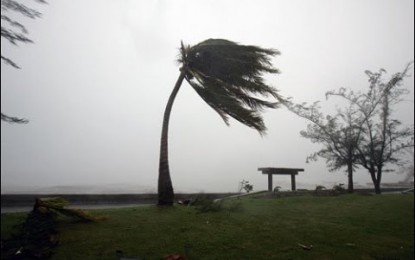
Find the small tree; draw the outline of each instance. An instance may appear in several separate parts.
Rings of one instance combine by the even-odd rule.
[[[398,155],[406,148],[414,146],[414,131],[413,127],[403,126],[401,122],[392,116],[393,106],[402,101],[404,96],[409,91],[401,87],[402,80],[408,76],[408,72],[411,64],[408,64],[402,72],[396,73],[386,82],[382,79],[383,74],[387,72],[383,68],[377,72],[365,71],[369,78],[369,89],[366,93],[356,92],[342,88],[336,91],[331,91],[326,94],[328,96],[338,96],[348,101],[352,107],[358,111],[360,119],[362,117],[361,134],[362,132],[358,147],[358,158],[357,163],[368,170],[374,185],[375,193],[381,193],[380,185],[384,168],[387,164],[399,164],[403,161]]]
[[[362,128],[360,127],[362,123],[361,119],[358,117],[357,112],[352,106],[344,109],[338,109],[335,116],[326,115],[321,112],[321,108],[318,101],[308,106],[306,103],[300,104],[294,104],[291,100],[284,103],[286,107],[297,115],[311,122],[307,127],[307,129],[300,132],[301,136],[310,140],[314,143],[322,144],[323,148],[307,157],[307,162],[314,161],[319,157],[324,158],[330,171],[334,171],[343,167],[347,167],[348,179],[348,192],[352,193],[354,189],[353,186],[353,172],[356,166],[357,154],[357,150],[361,135]]]
[[[392,117],[392,106],[402,101],[402,96],[409,91],[400,87],[404,78],[408,76],[409,64],[402,72],[394,74],[389,81],[384,82],[381,77],[386,71],[382,69],[376,73],[366,71],[370,83],[369,90],[365,93],[352,91],[344,88],[326,93],[326,97],[337,96],[344,98],[349,103],[348,107],[338,110],[335,116],[326,115],[322,113],[318,101],[311,105],[303,104],[295,104],[290,101],[284,102],[288,109],[311,122],[305,131],[301,131],[302,136],[309,139],[313,142],[322,144],[323,148],[308,157],[307,161],[314,160],[318,157],[325,158],[330,171],[336,170],[346,165],[348,174],[348,191],[353,193],[353,171],[359,164],[368,170],[373,181],[376,193],[380,193],[380,185],[383,171],[386,164],[399,164],[403,160],[397,156],[404,148],[413,147],[414,135],[413,127],[404,127],[400,121]]]
[[[253,190],[253,185],[249,183],[249,181],[242,180],[240,183],[240,186],[239,193],[243,192],[241,191],[244,190],[248,193]]]

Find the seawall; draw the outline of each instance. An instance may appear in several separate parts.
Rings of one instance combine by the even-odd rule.
[[[34,205],[35,200],[36,198],[55,197],[61,197],[69,201],[71,205],[80,205],[119,204],[156,204],[157,200],[157,194],[1,194],[1,207],[25,207]],[[234,195],[237,193],[202,193],[213,199],[221,198]],[[175,201],[194,198],[195,196],[200,195],[200,193],[190,194],[180,193],[175,195]]]

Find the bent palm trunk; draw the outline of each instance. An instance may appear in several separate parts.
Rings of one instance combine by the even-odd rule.
[[[165,111],[163,121],[161,138],[160,151],[159,171],[158,184],[158,205],[162,206],[164,205],[169,206],[173,205],[174,195],[170,174],[169,170],[168,155],[168,131],[170,114],[171,112],[173,103],[183,81],[185,74],[182,70],[181,73],[169,98]]]

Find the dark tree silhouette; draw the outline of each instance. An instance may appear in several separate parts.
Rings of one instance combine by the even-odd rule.
[[[14,0],[1,0],[1,37],[5,39],[12,44],[17,46],[20,43],[33,43],[33,41],[27,37],[28,32],[25,26],[17,21],[10,17],[10,13],[15,12],[32,19],[41,18],[41,13],[18,2]],[[14,117],[15,116],[9,116],[1,112],[1,120],[6,122],[13,123],[26,123],[29,121],[27,119]],[[6,64],[20,70],[20,68],[13,60],[7,57],[3,56],[3,51],[1,54],[1,60]],[[46,3],[46,1],[40,0],[36,0],[36,2],[44,4]]]
[[[306,119],[311,122],[307,127],[307,129],[300,132],[301,136],[308,139],[314,143],[322,144],[323,148],[307,157],[307,162],[314,161],[319,157],[326,159],[326,163],[330,171],[334,171],[344,167],[347,167],[348,185],[347,189],[350,194],[354,191],[353,182],[353,173],[356,167],[357,161],[358,147],[362,133],[362,126],[363,122],[359,116],[357,110],[352,107],[348,107],[344,109],[338,109],[334,116],[322,114],[318,101],[310,105],[304,104],[294,104],[292,101],[283,103],[293,112],[299,116]]]
[[[170,174],[168,159],[168,133],[169,119],[173,103],[184,79],[188,82],[204,101],[218,113],[227,125],[229,125],[229,116],[248,126],[257,130],[261,135],[265,133],[266,128],[260,113],[263,108],[277,108],[282,99],[274,88],[264,83],[262,73],[278,73],[277,69],[273,68],[270,60],[272,56],[280,54],[277,50],[260,48],[256,46],[240,45],[234,42],[222,39],[209,39],[193,46],[187,46],[181,45],[179,62],[181,65],[180,74],[168,101],[164,115],[161,138],[158,189],[158,205],[173,205],[174,195]],[[257,98],[261,95],[265,97],[270,96],[274,98],[272,102]]]
[[[404,78],[408,76],[409,64],[402,72],[394,74],[389,81],[384,82],[381,77],[386,71],[382,69],[375,73],[366,70],[370,84],[367,92],[357,92],[344,88],[326,93],[326,97],[337,96],[345,99],[348,103],[348,107],[338,110],[334,116],[322,114],[318,101],[311,105],[303,104],[296,104],[291,101],[283,102],[289,110],[311,122],[306,130],[300,132],[302,136],[309,139],[313,142],[322,144],[323,148],[306,159],[314,160],[318,157],[325,158],[330,171],[346,166],[348,175],[348,191],[353,193],[353,172],[356,167],[362,166],[368,170],[373,181],[376,193],[381,193],[380,186],[383,170],[386,164],[399,164],[401,160],[398,156],[405,148],[413,147],[413,140],[414,132],[413,127],[404,127],[401,122],[392,117],[392,106],[402,101],[402,96],[407,94],[407,90],[400,87]]]
[[[358,164],[362,166],[369,171],[372,181],[374,185],[375,193],[380,194],[381,190],[380,186],[382,178],[382,174],[385,170],[386,165],[395,164],[400,165],[403,161],[399,155],[406,149],[414,146],[414,128],[403,125],[400,121],[393,117],[393,106],[402,101],[404,96],[408,93],[407,89],[401,87],[404,78],[408,77],[408,73],[412,63],[407,65],[403,71],[393,74],[389,80],[384,81],[382,77],[386,72],[383,68],[377,72],[365,71],[369,78],[369,89],[366,93],[356,92],[342,88],[336,91],[330,91],[325,95],[332,96],[338,96],[346,100],[359,111],[360,116],[363,120],[362,129],[363,134],[358,146]]]

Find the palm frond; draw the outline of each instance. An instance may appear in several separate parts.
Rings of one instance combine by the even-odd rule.
[[[35,206],[34,208],[41,211],[48,212],[52,211],[58,213],[87,222],[92,222],[100,220],[100,218],[98,217],[93,216],[89,214],[85,211],[78,209],[69,208],[65,207],[68,206],[70,202],[60,197],[53,197],[51,198],[40,198],[36,200]]]
[[[10,123],[19,123],[23,124],[28,123],[28,120],[23,118],[19,118],[6,115],[2,113],[1,114],[1,121],[4,121]]]
[[[181,56],[178,61],[184,65],[181,69],[185,71],[185,78],[207,104],[211,106],[221,117],[228,124],[228,115],[242,123],[257,130],[260,134],[264,133],[266,129],[262,117],[259,112],[264,108],[278,108],[279,102],[284,99],[278,94],[276,89],[264,83],[263,76],[264,73],[278,73],[279,71],[271,65],[271,57],[279,54],[279,51],[272,49],[266,49],[255,46],[247,45],[240,45],[234,42],[222,39],[210,39],[193,46],[181,46]],[[272,102],[260,99],[258,96],[269,97],[275,98],[275,102]]]
[[[230,116],[242,123],[257,130],[262,134],[266,129],[262,119],[258,112],[254,109],[249,109],[242,105],[241,100],[231,95],[227,94],[225,89],[218,88],[215,92],[205,88],[201,85],[194,82],[191,82],[190,84],[206,103],[210,106],[220,115],[227,125],[229,125],[229,120],[228,116]]]

